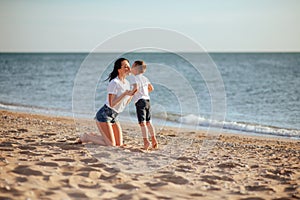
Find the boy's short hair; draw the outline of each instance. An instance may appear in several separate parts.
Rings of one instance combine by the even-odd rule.
[[[140,73],[144,73],[146,71],[146,67],[147,67],[144,61],[140,60],[136,60],[135,62],[134,60],[135,67],[139,68],[138,69],[139,74]]]

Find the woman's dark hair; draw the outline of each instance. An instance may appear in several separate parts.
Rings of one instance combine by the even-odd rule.
[[[127,61],[129,62],[130,61],[125,58],[120,58],[116,60],[114,64],[114,68],[112,72],[110,73],[108,78],[105,80],[109,80],[109,82],[118,76],[118,69],[120,69],[122,65],[122,61],[126,60]]]

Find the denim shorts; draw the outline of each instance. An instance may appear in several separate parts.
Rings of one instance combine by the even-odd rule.
[[[139,99],[135,104],[136,108],[136,112],[139,123],[144,122],[149,122],[151,118],[151,113],[150,100],[143,99]]]
[[[106,105],[103,106],[103,107],[99,109],[99,110],[96,114],[95,119],[99,122],[107,122],[114,123],[118,121],[117,117],[118,115],[118,113],[110,108]]]

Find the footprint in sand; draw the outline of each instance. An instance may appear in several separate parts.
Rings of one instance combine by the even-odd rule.
[[[28,130],[23,128],[17,129],[18,131],[19,132],[23,132],[21,133],[28,132]]]
[[[120,171],[120,169],[113,168],[109,167],[106,167],[102,169],[106,171],[106,172],[113,173],[119,173]]]
[[[58,167],[59,165],[57,163],[53,162],[39,162],[35,164],[38,165],[43,166],[54,167]]]
[[[206,175],[204,176],[200,176],[202,177],[202,181],[208,182],[208,183],[212,184],[212,183],[209,182],[214,182],[213,184],[217,184],[216,183],[215,180],[219,180],[232,182],[235,180],[227,176],[223,176],[221,177],[213,175]]]
[[[16,147],[20,149],[23,150],[36,150],[36,147],[32,146],[23,145]]]
[[[67,144],[63,145],[59,145],[62,150],[79,150],[79,147],[72,144]]]
[[[20,154],[24,154],[28,156],[40,156],[40,154],[37,154],[30,151],[24,150],[19,152]],[[21,159],[20,158],[20,160],[21,160]]]
[[[133,190],[138,189],[140,188],[131,184],[124,183],[120,184],[114,185],[115,188],[125,190]]]
[[[85,163],[86,164],[92,163],[96,163],[99,161],[95,158],[87,158],[85,159],[81,159],[80,161]]]
[[[1,187],[0,186],[0,199],[3,200],[1,199],[6,200],[10,200],[11,198],[3,196],[1,196],[2,195],[4,195],[6,193],[10,193],[15,197],[17,197],[14,199],[21,199],[22,193],[21,191],[14,189],[16,188],[12,188],[8,186],[3,188]],[[21,198],[18,198],[19,197]]]
[[[171,182],[175,184],[182,185],[189,183],[190,182],[186,179],[180,176],[169,174],[165,174],[167,175],[157,176],[154,178],[158,178],[162,180],[163,181],[167,182]]]
[[[23,142],[24,138],[22,137],[11,137],[15,140],[22,140]]]
[[[82,172],[77,174],[78,176],[87,177],[89,176],[89,172]]]
[[[217,167],[222,168],[234,168],[238,166],[243,166],[237,163],[231,162],[226,162],[228,163],[224,163],[217,165]]]
[[[0,148],[0,151],[14,151],[14,149],[12,148]]]
[[[46,132],[44,133],[43,134],[43,135],[54,136],[58,135],[55,133],[48,132],[50,133]]]
[[[286,187],[284,190],[284,192],[295,192],[297,190],[298,186],[296,185],[291,185],[293,186]]]
[[[151,188],[154,188],[161,187],[169,184],[165,182],[157,182],[153,183],[149,182],[147,182],[143,184],[145,184],[145,185]]]
[[[111,180],[116,178],[117,174],[116,174],[109,176],[101,175],[100,178],[102,180],[106,180],[104,181],[108,180]]]
[[[270,174],[266,174],[261,176],[269,179],[271,179],[276,180],[282,182],[287,182],[291,180],[291,178],[286,178],[281,176]]]
[[[86,189],[99,189],[100,187],[101,186],[97,184],[93,185],[90,185],[78,184],[78,187]]]
[[[116,198],[119,200],[129,200],[133,199],[133,195],[131,194],[121,194]]]
[[[179,172],[191,172],[195,171],[195,168],[191,166],[185,165],[180,165],[178,166],[177,166],[175,170]]]
[[[284,176],[288,176],[294,174],[295,174],[292,170],[284,169],[277,169],[275,170],[268,170],[268,172],[270,172],[276,175],[277,174],[283,175]]]
[[[83,167],[78,170],[76,171],[81,171],[88,172],[95,171],[97,170],[91,167]]]
[[[194,159],[191,157],[182,156],[182,157],[177,158],[177,160],[185,161],[189,161]]]
[[[203,178],[200,180],[209,184],[214,185],[218,183],[214,180],[209,178]]]
[[[246,186],[245,189],[249,191],[270,191],[275,192],[273,189],[262,185],[263,186]]]
[[[45,196],[49,196],[55,194],[55,192],[49,191],[45,191]]]
[[[62,175],[65,176],[70,176],[74,173],[70,172],[62,172]]]
[[[13,171],[12,169],[12,172],[23,175],[30,176],[30,175],[37,176],[43,176],[43,173],[39,171],[31,169],[30,168],[29,166],[23,165],[19,165],[21,166],[17,166]]]
[[[12,143],[10,142],[1,142],[0,145],[0,147],[13,147]]]
[[[190,196],[195,197],[203,197],[204,195],[200,193],[193,193],[191,194],[190,195]]]
[[[73,193],[68,193],[68,196],[72,198],[70,199],[88,199],[88,198],[84,193],[76,192],[71,192]]]
[[[54,159],[54,161],[65,162],[75,162],[75,160],[74,159],[64,158],[60,158],[58,159]]]
[[[47,139],[51,137],[50,136],[46,134],[42,134],[38,135],[39,138],[43,138]]]
[[[80,176],[77,175],[79,174],[75,174],[68,177],[69,183],[68,181],[69,186],[75,188],[79,188],[77,187],[84,189],[98,189],[102,187],[99,184],[92,181],[87,177],[89,176],[85,176],[85,178],[83,178]]]
[[[25,139],[24,141],[28,143],[32,142],[36,142],[36,140],[30,139]]]
[[[102,168],[100,169],[105,168],[107,167],[105,164],[101,163],[96,163],[94,164],[89,165],[92,167],[98,168]],[[98,162],[98,160],[96,161]]]
[[[26,182],[29,180],[25,177],[16,177],[16,179],[14,179],[18,182],[22,182],[20,183]]]

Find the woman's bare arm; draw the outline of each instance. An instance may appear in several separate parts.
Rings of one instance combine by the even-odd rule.
[[[131,91],[127,90],[123,93],[123,94],[118,97],[117,98],[115,94],[108,94],[108,98],[110,107],[113,107],[119,103],[120,103],[121,100],[127,95],[128,95],[132,96]]]
[[[137,84],[133,84],[133,89],[130,91],[132,96],[129,98],[126,105],[129,104],[132,99],[133,95],[138,91],[138,87]]]

